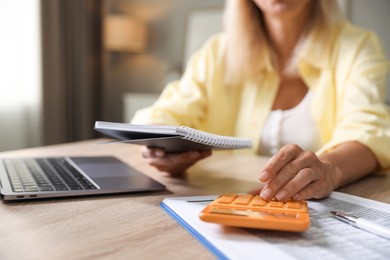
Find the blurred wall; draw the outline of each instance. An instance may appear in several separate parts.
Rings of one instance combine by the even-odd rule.
[[[376,32],[379,36],[389,59],[390,56],[390,14],[389,16],[390,8],[390,0],[374,0],[370,1],[364,0],[354,0],[349,2],[349,15],[352,22],[358,25],[372,30]],[[390,79],[388,82],[388,89],[387,100],[390,105]]]
[[[103,87],[103,120],[118,121],[122,121],[123,117],[122,113],[123,105],[122,98],[124,93],[131,92],[160,93],[167,81],[180,75],[183,69],[184,42],[185,42],[187,22],[191,13],[200,10],[222,10],[225,0],[122,0],[104,0],[104,14],[127,14],[140,20],[146,23],[148,28],[148,37],[146,50],[141,53],[122,53],[104,52],[103,71],[104,82]]]

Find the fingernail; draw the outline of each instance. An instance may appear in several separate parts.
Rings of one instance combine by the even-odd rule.
[[[269,179],[270,175],[271,174],[267,171],[263,171],[263,173],[262,171],[259,177],[260,181],[265,182]]]
[[[283,190],[280,191],[275,195],[276,199],[280,201],[284,201],[286,198],[288,194],[287,191]]]
[[[165,153],[163,151],[159,150],[158,149],[155,153],[155,155],[159,157],[163,157]]]
[[[272,191],[270,188],[266,188],[268,189],[262,190],[261,194],[260,192],[260,198],[261,196],[264,200],[268,200],[270,199],[273,192]]]

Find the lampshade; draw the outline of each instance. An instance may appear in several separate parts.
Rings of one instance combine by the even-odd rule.
[[[139,52],[144,50],[146,45],[146,35],[147,33],[145,24],[137,20],[126,15],[109,15],[105,16],[103,26],[103,42],[105,50],[114,51],[118,51]]]

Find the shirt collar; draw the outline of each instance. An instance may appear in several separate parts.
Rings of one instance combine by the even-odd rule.
[[[339,30],[337,30],[338,26],[332,26],[328,34],[322,41],[314,40],[312,35],[309,35],[303,44],[297,59],[297,63],[298,67],[305,66],[305,67],[309,66],[313,69],[317,69],[320,70],[328,68],[331,66],[331,55],[334,41],[337,34]],[[272,55],[270,50],[267,48],[265,49],[263,58],[260,60],[259,69],[264,70],[269,72],[275,70],[273,63]]]
[[[317,42],[310,38],[308,38],[303,45],[301,49],[297,59],[297,63],[298,67],[303,65],[312,67],[314,69],[322,69],[326,68],[330,66],[330,50],[331,52],[330,44],[326,43],[322,44],[319,46]],[[270,72],[275,70],[275,65],[274,67],[271,51],[268,49],[265,50],[263,58],[260,60],[259,69],[261,70]]]
[[[341,28],[335,24],[331,26],[326,36],[325,36],[320,40],[314,40],[313,35],[309,35],[303,46],[298,57],[298,67],[303,63],[317,69],[323,69],[331,67],[331,56],[333,45],[337,36],[338,32],[337,28]]]
[[[321,69],[329,67],[330,59],[330,50],[329,45],[323,44],[320,46],[313,41],[312,39],[308,39],[305,43],[298,57],[298,66],[301,66],[303,64],[308,65],[312,67],[317,69]]]

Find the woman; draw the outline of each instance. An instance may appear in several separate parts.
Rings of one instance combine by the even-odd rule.
[[[138,112],[132,122],[140,124],[156,124],[185,125],[217,134],[252,138],[255,144],[252,153],[273,155],[260,173],[259,179],[266,184],[259,193],[266,200],[275,197],[280,200],[293,199],[297,200],[326,197],[335,189],[376,171],[388,171],[390,167],[390,122],[389,109],[384,103],[389,65],[376,36],[372,33],[353,26],[340,18],[335,0],[229,0],[226,7],[225,32],[213,38],[191,59],[181,80],[168,85],[157,102],[151,107]],[[145,148],[142,153],[149,163],[160,170],[176,174],[182,172],[199,160],[211,155],[211,151],[194,151],[178,154],[167,154],[162,150]]]

